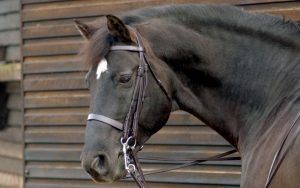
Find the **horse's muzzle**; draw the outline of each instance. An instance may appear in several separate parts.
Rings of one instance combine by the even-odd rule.
[[[111,163],[110,165],[109,158],[104,154],[98,154],[98,155],[91,157],[82,155],[81,159],[81,163],[83,168],[90,176],[94,181],[99,182],[113,182],[118,180],[122,178],[126,175],[126,173],[124,169],[124,165],[122,163],[123,160],[121,158],[116,161],[118,162],[115,163],[113,168],[111,168]]]
[[[107,155],[101,154],[91,157],[87,156],[89,155],[82,155],[81,163],[83,168],[94,180],[99,181],[105,181],[106,178],[103,177],[106,177],[108,175],[109,169],[108,160],[106,156]]]

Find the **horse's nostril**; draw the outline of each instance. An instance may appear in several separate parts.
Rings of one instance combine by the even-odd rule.
[[[104,155],[100,155],[96,157],[95,158],[92,162],[91,164],[91,168],[95,171],[100,175],[103,176],[107,174],[108,172],[107,166],[107,162],[105,157]]]

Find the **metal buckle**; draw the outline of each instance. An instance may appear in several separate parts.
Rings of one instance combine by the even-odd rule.
[[[134,151],[134,150],[136,146],[136,139],[134,139],[131,135],[125,142],[123,138],[122,137],[120,141],[122,145],[122,147],[124,158],[124,162],[125,168],[127,171],[127,172],[131,173],[136,172],[136,167],[129,155],[128,151]],[[133,145],[132,143],[133,140]]]

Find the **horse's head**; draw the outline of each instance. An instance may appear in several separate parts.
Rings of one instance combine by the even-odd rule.
[[[120,141],[123,133],[122,131],[110,125],[112,120],[123,124],[130,107],[138,75],[137,74],[138,68],[141,60],[139,52],[135,51],[119,50],[110,50],[112,45],[123,45],[138,46],[136,36],[132,28],[128,27],[118,18],[114,16],[108,16],[103,24],[97,28],[75,21],[76,25],[80,32],[88,41],[85,51],[86,61],[93,61],[95,62],[87,62],[92,66],[86,77],[91,96],[90,113],[105,116],[109,121],[103,121],[91,120],[87,122],[85,136],[85,143],[81,157],[82,166],[90,175],[95,181],[105,181],[109,182],[117,180],[125,176],[126,174],[122,149]],[[170,114],[172,105],[168,95],[169,89],[162,85],[171,83],[165,71],[165,67],[158,65],[152,52],[148,59],[152,71],[148,71],[148,83],[145,92],[145,99],[139,119],[138,132],[136,140],[138,146],[142,146],[147,139],[164,125]],[[159,76],[162,83],[160,86],[157,76]]]

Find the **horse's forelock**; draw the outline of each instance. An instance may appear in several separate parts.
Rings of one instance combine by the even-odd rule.
[[[90,39],[84,46],[81,51],[82,59],[83,63],[89,67],[90,68],[97,66],[97,65],[101,59],[103,59],[108,52],[113,42],[113,38],[110,34],[107,28],[106,23],[107,22],[101,22],[101,24],[98,23],[98,28],[97,30]]]

